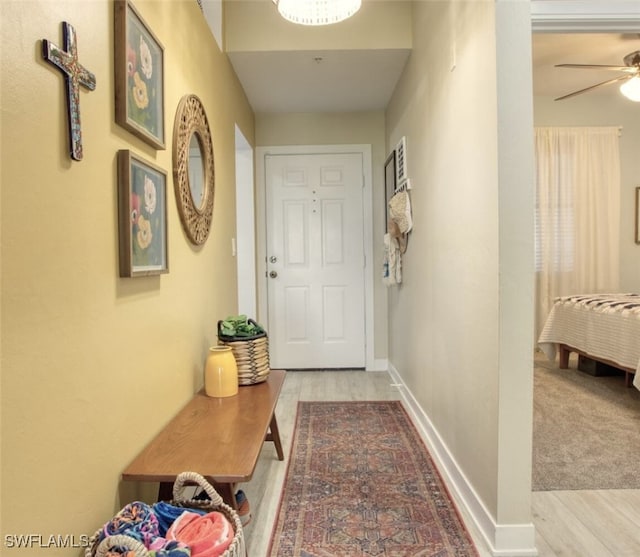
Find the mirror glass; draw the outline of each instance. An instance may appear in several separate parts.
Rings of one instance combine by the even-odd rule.
[[[204,205],[206,188],[205,187],[205,179],[203,155],[203,150],[200,136],[194,132],[191,136],[189,144],[188,169],[188,178],[191,196],[195,207],[200,210]]]

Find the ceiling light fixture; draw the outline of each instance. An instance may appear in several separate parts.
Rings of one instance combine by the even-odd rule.
[[[636,75],[622,84],[620,87],[620,92],[626,97],[632,101],[636,102],[640,102],[640,75]]]
[[[297,24],[308,25],[327,25],[337,23],[350,17],[356,13],[361,7],[361,0],[272,0],[276,5],[281,16],[287,20]]]

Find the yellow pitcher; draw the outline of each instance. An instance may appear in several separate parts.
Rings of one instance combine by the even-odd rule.
[[[213,397],[227,397],[236,395],[238,391],[238,377],[237,364],[231,347],[227,346],[214,346],[209,348],[209,353],[206,360],[204,381],[206,395]]]

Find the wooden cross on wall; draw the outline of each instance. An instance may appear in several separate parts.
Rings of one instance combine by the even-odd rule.
[[[68,126],[71,158],[78,161],[82,160],[83,154],[79,102],[79,86],[81,85],[92,91],[96,89],[96,77],[79,63],[77,49],[75,28],[67,22],[62,22],[63,32],[63,40],[64,50],[44,38],[42,41],[42,52],[44,59],[60,69],[64,76],[67,90]]]

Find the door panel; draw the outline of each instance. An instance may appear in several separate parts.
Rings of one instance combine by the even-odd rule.
[[[347,319],[346,312],[346,299],[345,295],[347,287],[343,285],[338,286],[325,286],[323,289],[323,312],[325,317],[323,320],[323,336],[325,343],[338,342],[348,342],[344,325]]]
[[[266,157],[267,216],[268,321],[271,366],[285,369],[308,368],[365,367],[365,349],[363,204],[362,154],[336,154],[332,155],[270,155]]]
[[[307,325],[309,322],[309,288],[302,286],[293,286],[291,287],[286,287],[284,291],[285,315],[285,343],[310,343],[310,337]],[[280,329],[275,335],[280,336]],[[272,336],[272,345],[273,343],[273,334]]]
[[[301,266],[304,268],[308,268],[308,247],[309,249],[307,214],[308,210],[304,202],[294,201],[288,201],[283,203],[283,215],[284,223],[283,238],[286,243],[284,247],[285,263],[287,267]]]

